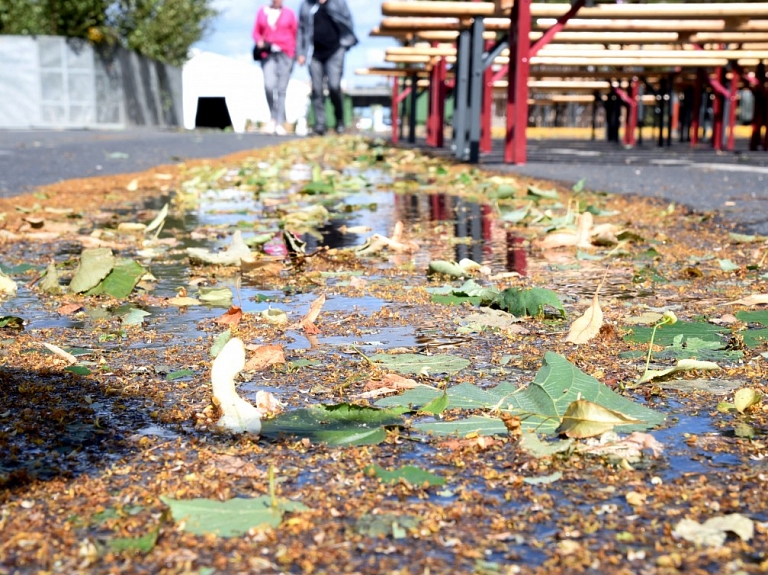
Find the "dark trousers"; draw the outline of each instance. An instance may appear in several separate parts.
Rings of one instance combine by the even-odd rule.
[[[344,126],[343,105],[343,98],[341,88],[341,79],[343,74],[344,60],[346,49],[342,47],[326,60],[322,61],[313,58],[310,63],[309,70],[312,87],[311,97],[315,118],[315,131],[322,132],[327,128],[325,108],[324,83],[327,78],[329,96],[333,106],[337,126]]]

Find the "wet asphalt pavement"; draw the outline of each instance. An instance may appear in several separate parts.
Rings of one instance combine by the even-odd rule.
[[[257,134],[240,134],[215,130],[187,131],[137,128],[124,130],[0,130],[0,197],[8,197],[31,191],[40,186],[69,179],[143,171],[158,165],[179,163],[191,159],[221,157],[235,152],[268,146],[281,141],[280,137]]]
[[[739,223],[742,231],[768,235],[768,152],[747,152],[743,141],[737,142],[737,152],[717,153],[704,144],[693,151],[686,143],[660,148],[650,141],[631,150],[601,141],[569,140],[533,140],[529,142],[528,163],[524,166],[510,166],[502,162],[501,142],[497,142],[494,151],[482,158],[481,165],[490,168],[573,184],[584,177],[587,188],[616,193],[658,197],[703,211],[716,211],[725,218]],[[216,158],[236,152],[275,144],[286,139],[256,134],[238,134],[213,130],[197,131],[147,129],[130,129],[117,131],[71,130],[52,131],[48,130],[0,131],[0,197],[8,197],[31,191],[38,186],[74,178],[137,172],[159,165],[176,163],[195,158]]]

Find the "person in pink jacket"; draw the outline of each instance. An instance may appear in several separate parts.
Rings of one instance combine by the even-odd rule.
[[[283,0],[271,0],[270,5],[260,8],[257,13],[252,36],[257,47],[263,51],[262,64],[266,97],[270,110],[271,118],[266,127],[265,132],[285,136],[285,101],[287,88],[293,66],[296,49],[297,19],[295,13],[289,8],[283,6]]]

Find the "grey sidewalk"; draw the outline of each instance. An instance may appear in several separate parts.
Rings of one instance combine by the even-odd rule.
[[[148,128],[120,130],[0,130],[0,197],[9,197],[33,190],[39,186],[68,179],[142,171],[158,165],[179,163],[189,159],[221,157],[235,152],[273,145],[286,139],[258,134],[236,134],[231,132],[166,130]]]
[[[692,150],[688,144],[675,143],[670,147],[658,147],[652,142],[630,149],[603,141],[573,140],[531,140],[528,149],[528,163],[523,166],[513,166],[502,163],[501,142],[494,142],[495,147],[492,153],[483,157],[481,163],[484,167],[562,182],[570,185],[584,178],[589,189],[621,194],[635,194],[648,197],[656,197],[688,206],[700,211],[716,211],[724,218],[738,223],[741,229],[747,232],[768,235],[768,151],[748,152],[744,141],[737,141],[736,152],[717,152],[703,144]]]

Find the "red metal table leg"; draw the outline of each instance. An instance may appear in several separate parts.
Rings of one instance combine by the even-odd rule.
[[[511,14],[509,41],[510,47],[510,61],[508,76],[508,89],[507,120],[505,144],[505,163],[524,164],[526,160],[526,142],[529,59],[531,18],[530,9],[531,0],[519,0],[514,3]]]

